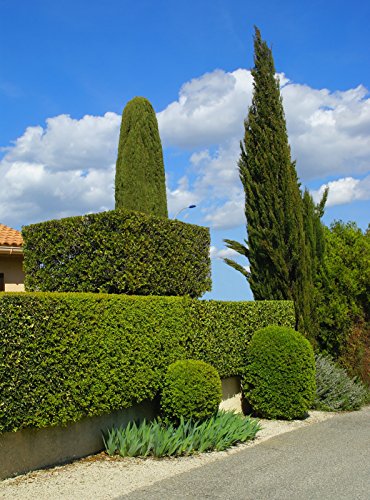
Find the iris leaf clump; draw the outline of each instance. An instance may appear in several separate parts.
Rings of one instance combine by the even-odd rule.
[[[149,422],[145,420],[140,423],[130,422],[126,427],[112,428],[103,436],[106,452],[111,456],[117,454],[123,457],[145,457],[149,456],[158,457],[188,455],[215,450],[222,451],[238,443],[244,442],[254,438],[260,427],[258,420],[231,412],[219,411],[218,414],[203,422],[180,419],[180,423],[177,425],[158,419]]]

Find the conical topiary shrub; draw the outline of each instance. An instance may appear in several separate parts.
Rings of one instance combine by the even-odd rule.
[[[115,188],[115,208],[126,208],[164,217],[168,217],[163,154],[156,116],[153,108],[148,100],[142,97],[136,97],[128,102],[123,112],[121,126],[116,167]]]

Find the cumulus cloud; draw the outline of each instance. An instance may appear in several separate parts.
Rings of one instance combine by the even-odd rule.
[[[249,71],[239,69],[230,73],[219,70],[204,75],[184,84],[180,90],[179,99],[171,104],[164,110],[158,114],[159,126],[164,143],[170,145],[189,149],[217,144],[233,137],[241,137],[244,119],[251,99],[253,79]]]
[[[239,255],[237,252],[232,249],[229,248],[219,249],[215,246],[211,246],[210,249],[210,258],[213,259],[220,259],[229,258],[233,259]]]
[[[2,181],[0,212],[0,219],[16,226],[36,221],[113,208],[114,192],[113,188],[114,176],[114,168],[120,122],[120,118],[114,113],[107,113],[102,117],[85,116],[79,120],[74,119],[67,115],[61,115],[47,120],[45,128],[40,126],[28,127],[22,136],[17,139],[12,146],[2,149],[5,153],[0,163],[0,170]]]
[[[235,140],[226,141],[212,154],[209,150],[205,150],[190,157],[190,162],[197,174],[197,179],[195,183],[195,190],[202,193],[208,193],[210,189],[212,197],[222,198],[226,196],[231,197],[237,196],[240,192],[239,174],[237,164],[240,151],[238,141]]]
[[[326,89],[316,89],[290,81],[284,75],[280,75],[283,99],[293,156],[297,159],[298,172],[304,181],[336,174],[345,174],[349,172],[365,173],[369,168],[370,146],[370,102],[367,89],[361,85],[354,89],[332,92]],[[236,144],[243,136],[243,124],[252,95],[252,77],[250,71],[241,69],[229,73],[218,70],[190,81],[181,88],[178,100],[172,103],[158,115],[161,133],[168,145],[189,148],[197,148],[213,144],[223,144],[231,140]]]
[[[329,186],[329,191],[327,203],[327,206],[332,206],[344,204],[360,200],[370,200],[370,175],[362,179],[357,179],[350,177],[343,178],[324,184],[317,190],[313,192],[314,201],[319,201],[321,198],[325,189]]]
[[[85,116],[79,120],[72,118],[68,115],[61,115],[47,119],[45,128],[40,126],[28,127],[23,135],[15,141],[14,145],[6,149],[6,158],[9,162],[19,161],[45,164],[49,170],[59,171],[64,170],[104,169],[114,161],[117,153],[118,136],[121,118],[117,114],[109,112],[102,116]]]
[[[2,181],[2,199],[0,205],[0,219],[5,221],[9,224],[17,226],[31,222],[80,214],[95,211],[100,211],[113,208],[113,190],[114,170],[112,165],[105,170],[91,170],[86,173],[80,170],[68,171],[56,171],[48,170],[46,166],[41,164],[16,161],[14,163],[2,162],[0,168],[5,174]]]
[[[335,174],[364,173],[369,170],[370,146],[369,136],[370,132],[370,100],[366,89],[362,86],[345,91],[331,93],[327,90],[317,90],[303,85],[289,84],[282,91],[286,113],[288,129],[293,155],[297,160],[298,172],[305,181]]]
[[[240,225],[245,224],[244,207],[244,201],[241,194],[240,198],[231,199],[224,203],[220,206],[215,206],[208,209],[205,215],[205,220],[209,225],[215,229],[229,229]]]
[[[120,115],[109,112],[102,116],[85,116],[79,119],[64,115],[49,118],[44,126],[29,127],[10,147],[4,148],[0,168],[1,184],[0,221],[17,226],[34,221],[114,208],[114,167],[116,158],[120,120]],[[191,204],[200,205],[204,223],[216,229],[223,229],[245,224],[244,209],[244,194],[239,178],[237,164],[240,152],[239,142],[243,135],[243,122],[252,98],[253,81],[250,71],[243,69],[227,72],[218,69],[185,83],[180,90],[178,98],[157,115],[163,144],[188,157],[187,167],[176,170],[167,170],[167,187],[169,211],[172,217],[182,208]],[[293,158],[297,158],[297,169],[302,182],[331,178],[328,206],[370,198],[369,166],[370,162],[370,101],[367,90],[362,86],[344,91],[331,92],[326,89],[316,89],[293,82],[281,73],[280,80]],[[313,194],[317,197],[323,192],[324,185]]]
[[[174,217],[181,210],[185,207],[192,205],[197,205],[201,199],[199,195],[195,192],[189,189],[189,182],[188,177],[184,176],[179,179],[176,187],[172,189],[167,185],[167,198],[169,214],[170,217]],[[183,215],[186,217],[187,213]]]
[[[22,136],[17,139],[12,146],[3,149],[4,155],[0,162],[1,193],[0,202],[0,221],[18,227],[23,224],[44,220],[107,210],[114,208],[114,179],[120,122],[121,118],[114,113],[107,113],[103,116],[85,116],[79,120],[63,115],[48,119],[45,126],[28,127]],[[191,204],[197,204],[200,200],[200,196],[190,190],[186,176],[182,176],[179,180],[174,181],[174,186],[167,186],[169,211],[172,216],[180,209]]]
[[[251,102],[253,81],[249,70],[239,69],[229,73],[219,70],[206,74],[187,83],[180,89],[179,98],[158,115],[161,134],[169,146],[198,150],[190,156],[190,166],[197,176],[192,189],[205,200],[213,200],[204,209],[204,220],[214,228],[225,229],[245,223],[243,208],[244,200],[238,174],[237,163],[240,152],[239,142],[243,135],[243,122]],[[331,92],[326,89],[316,89],[290,81],[285,75],[281,73],[280,80],[293,158],[297,158],[297,169],[302,182],[306,183],[314,179],[338,176],[338,180],[330,183],[329,205],[367,198],[366,182],[352,178],[352,185],[348,180],[348,175],[363,175],[369,171],[370,157],[370,101],[367,90],[362,86],[344,91]],[[216,149],[211,147],[217,143]]]

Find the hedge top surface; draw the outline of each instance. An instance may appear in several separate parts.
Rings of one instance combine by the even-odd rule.
[[[122,209],[118,210],[56,220],[52,220],[24,227],[22,233],[24,240],[24,267],[26,274],[25,286],[28,291],[88,292],[119,293],[134,295],[188,295],[192,297],[198,297],[211,289],[211,269],[209,253],[210,235],[208,228],[198,226],[138,212]]]

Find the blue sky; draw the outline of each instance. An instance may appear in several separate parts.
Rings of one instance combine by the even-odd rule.
[[[238,142],[243,136],[243,121],[251,99],[252,83],[249,70],[253,64],[253,24],[258,25],[273,50],[276,67],[280,77],[290,140],[300,179],[317,197],[328,182],[331,192],[325,217],[327,225],[334,219],[354,220],[365,230],[370,218],[370,34],[368,28],[370,4],[364,1],[312,1],[306,4],[290,1],[160,1],[79,0],[58,2],[45,0],[0,0],[0,222],[18,228],[31,222],[114,208],[113,183],[120,116],[127,101],[136,95],[145,96],[151,101],[157,113],[164,150],[170,212],[172,216],[184,206],[195,202],[197,208],[181,213],[182,220],[210,226],[212,235],[213,291],[207,298],[239,300],[252,298],[245,281],[219,258],[226,255],[223,238],[244,239],[242,191],[237,172]]]

